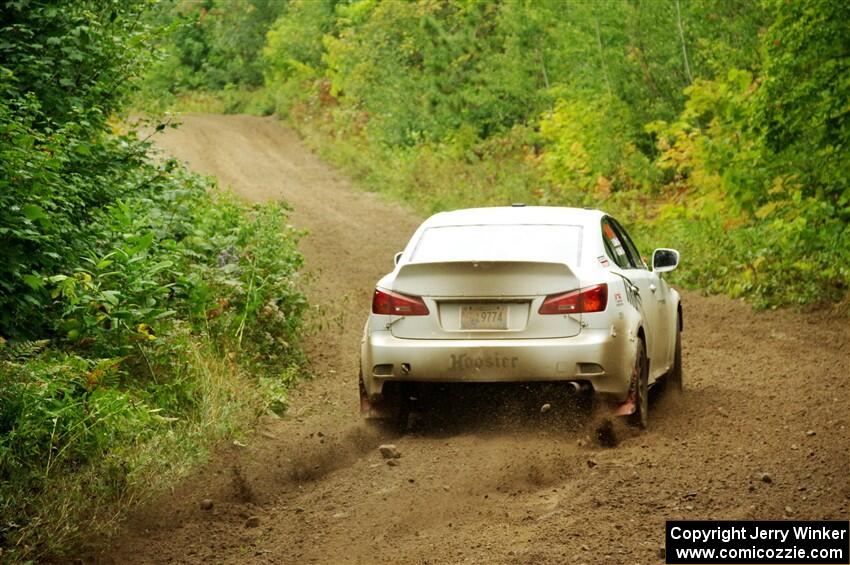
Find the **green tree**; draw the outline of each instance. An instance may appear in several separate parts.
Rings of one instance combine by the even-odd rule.
[[[812,196],[833,208],[827,212],[850,221],[850,29],[850,4],[837,0],[801,0],[796,2],[771,1],[775,19],[765,38],[766,61],[762,86],[759,90],[754,119],[755,125],[763,133],[766,146],[776,157],[774,161],[777,174],[795,178],[805,196]]]
[[[51,302],[43,278],[65,268],[78,257],[97,211],[145,181],[134,176],[145,155],[136,142],[128,137],[112,136],[108,117],[120,107],[133,85],[126,79],[138,73],[145,60],[143,45],[151,39],[150,30],[142,19],[143,2],[115,2],[107,0],[80,1],[60,8],[52,2],[5,3],[0,46],[0,234],[0,333],[7,336],[40,332],[45,318],[40,312]]]
[[[145,15],[149,21],[170,27],[162,59],[148,76],[152,83],[148,88],[152,93],[161,88],[176,95],[191,90],[220,90],[229,85],[250,88],[262,86],[265,65],[261,57],[268,29],[287,5],[283,0],[167,0],[157,4],[154,11]]]

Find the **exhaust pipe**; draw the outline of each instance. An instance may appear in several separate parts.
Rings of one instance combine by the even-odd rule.
[[[573,393],[583,393],[587,392],[592,388],[590,384],[586,382],[569,381],[568,383],[571,388]]]

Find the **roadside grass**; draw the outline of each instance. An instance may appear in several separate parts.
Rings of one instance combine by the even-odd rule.
[[[100,453],[84,466],[62,465],[46,470],[36,492],[9,493],[14,484],[3,486],[4,497],[0,503],[4,516],[25,517],[26,522],[6,533],[8,545],[1,555],[11,561],[37,560],[44,556],[60,557],[82,540],[111,533],[117,528],[128,510],[142,504],[153,495],[164,491],[206,459],[210,448],[223,438],[234,437],[252,428],[257,418],[268,410],[271,402],[281,402],[280,394],[270,397],[266,395],[252,376],[238,364],[218,354],[206,340],[185,336],[186,356],[180,369],[185,379],[197,385],[198,405],[193,411],[180,417],[159,419],[142,428],[126,431],[111,448]]]
[[[288,208],[282,203],[248,206],[207,179],[183,171],[173,160],[144,164],[137,175],[148,180],[135,193],[98,213],[80,258],[70,258],[67,269],[38,281],[49,301],[50,339],[0,338],[0,561],[21,562],[64,557],[82,542],[112,532],[129,510],[181,478],[203,460],[218,441],[250,430],[261,415],[285,411],[288,390],[302,373],[304,357],[298,343],[307,306],[299,274],[303,259],[296,248],[300,233],[287,223]]]
[[[179,94],[165,93],[155,93],[149,90],[143,90],[136,94],[134,105],[147,113],[177,112],[182,113],[243,114],[265,116],[273,114],[276,110],[275,100],[271,96],[270,91],[263,87],[252,90],[230,86],[218,92],[190,91]]]

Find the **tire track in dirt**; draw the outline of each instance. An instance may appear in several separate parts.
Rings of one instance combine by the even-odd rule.
[[[212,174],[250,201],[284,198],[294,206],[291,223],[310,232],[301,245],[312,277],[307,295],[333,321],[324,332],[307,338],[314,375],[293,393],[290,413],[283,419],[267,419],[245,447],[221,446],[209,464],[133,516],[109,545],[93,551],[93,561],[110,563],[658,563],[665,519],[718,519],[847,518],[850,513],[850,331],[847,321],[819,312],[801,314],[785,311],[755,313],[741,302],[683,292],[685,393],[681,400],[663,399],[652,413],[648,432],[620,431],[620,445],[610,450],[592,443],[586,429],[531,413],[518,419],[504,418],[498,407],[484,405],[443,425],[425,424],[394,440],[403,454],[398,467],[385,466],[376,449],[383,439],[360,424],[357,403],[357,349],[374,282],[391,267],[393,253],[401,248],[421,219],[404,207],[356,189],[307,150],[294,133],[269,117],[186,115],[183,126],[164,135],[157,144],[201,173]],[[216,501],[213,511],[202,511],[197,503],[207,497]],[[244,527],[248,516],[259,516],[260,527]],[[769,472],[770,484],[757,477]]]

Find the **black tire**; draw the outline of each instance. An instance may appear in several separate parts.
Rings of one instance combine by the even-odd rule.
[[[635,404],[635,412],[629,416],[629,424],[640,429],[645,429],[648,425],[649,398],[648,389],[648,362],[645,344],[641,338],[638,342],[637,352],[632,374],[632,379],[634,384]]]
[[[682,363],[681,340],[681,331],[677,330],[674,358],[674,362],[673,366],[666,377],[665,390],[666,392],[677,395],[682,393],[683,389],[683,376]]]

